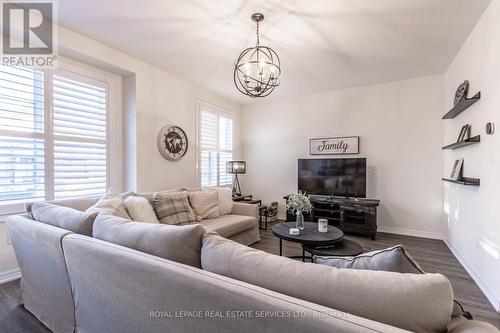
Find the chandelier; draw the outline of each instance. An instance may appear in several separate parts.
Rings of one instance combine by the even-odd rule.
[[[251,97],[264,97],[269,95],[279,84],[278,78],[281,74],[280,61],[276,52],[269,47],[260,45],[259,32],[259,22],[263,21],[264,15],[260,13],[255,13],[250,17],[257,24],[256,33],[257,38],[255,47],[248,48],[243,51],[235,62],[234,73],[234,83],[240,92]]]

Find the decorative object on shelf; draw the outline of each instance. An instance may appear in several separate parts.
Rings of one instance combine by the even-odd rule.
[[[467,124],[463,126],[457,140],[457,143],[465,140],[470,138],[471,130],[471,125],[469,124]]]
[[[292,214],[296,215],[296,227],[300,230],[304,230],[304,218],[303,213],[309,213],[312,209],[312,205],[306,193],[299,193],[297,194],[293,194],[288,198],[287,203],[287,210],[291,212]]]
[[[450,177],[451,179],[456,181],[457,180],[461,177],[463,161],[463,157],[462,159],[455,160],[451,175]]]
[[[255,47],[248,48],[242,51],[235,63],[234,72],[234,83],[237,89],[242,93],[251,97],[264,97],[270,95],[273,91],[280,83],[278,79],[281,73],[281,69],[279,57],[275,51],[269,47],[260,45],[259,27],[259,23],[264,20],[264,15],[260,13],[255,13],[250,17],[257,24],[256,33],[257,38]]]
[[[158,150],[163,157],[168,160],[172,161],[176,161],[181,159],[186,153],[188,149],[188,141],[187,136],[183,130],[179,127],[174,125],[166,125],[159,130],[157,137],[157,146]]]
[[[486,133],[487,135],[491,135],[494,134],[495,128],[495,126],[493,122],[488,122],[486,125]]]
[[[328,220],[326,219],[321,218],[319,219],[318,220],[318,231],[322,233],[324,233],[328,232]]]
[[[454,105],[456,105],[467,97],[468,90],[469,86],[469,82],[470,81],[466,80],[461,84],[460,84],[456,91],[454,101]]]
[[[348,137],[341,137],[319,138],[310,139],[310,155],[344,155],[359,154],[359,136],[352,136]]]
[[[234,174],[233,187],[233,198],[236,197],[240,197],[242,192],[241,191],[240,182],[239,184],[238,174],[245,174],[246,172],[246,162],[244,161],[228,161],[226,164],[226,172],[229,174]]]

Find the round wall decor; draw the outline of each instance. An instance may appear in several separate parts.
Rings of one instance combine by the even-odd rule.
[[[490,135],[494,134],[495,128],[495,127],[494,123],[490,122],[489,121],[486,125],[486,132],[489,136]]]
[[[176,161],[182,158],[186,154],[188,147],[188,141],[187,136],[183,130],[180,127],[172,125],[167,125],[161,128],[157,136],[157,147],[161,155],[166,159],[172,161]]]
[[[466,98],[469,86],[469,84],[468,80],[466,80],[457,88],[454,101],[454,105],[456,105],[464,99]]]

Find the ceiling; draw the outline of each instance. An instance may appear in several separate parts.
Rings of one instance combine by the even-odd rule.
[[[240,103],[248,103],[256,100],[238,93],[233,84],[233,65],[241,50],[255,44],[255,25],[250,19],[251,13],[260,12],[266,16],[261,26],[261,44],[272,47],[280,56],[282,67],[281,84],[268,99],[332,90],[440,73],[444,72],[491,0],[247,0],[162,0],[64,0],[59,2],[59,19],[61,24],[101,42],[197,83],[221,95]]]

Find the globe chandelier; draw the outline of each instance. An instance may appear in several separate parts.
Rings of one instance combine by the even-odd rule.
[[[260,13],[255,13],[250,17],[256,24],[256,46],[243,50],[236,61],[234,69],[234,83],[237,89],[242,93],[251,97],[265,97],[271,94],[280,83],[278,79],[281,73],[280,62],[279,58],[276,52],[269,47],[260,45],[259,27],[259,23],[264,20],[264,15]]]

